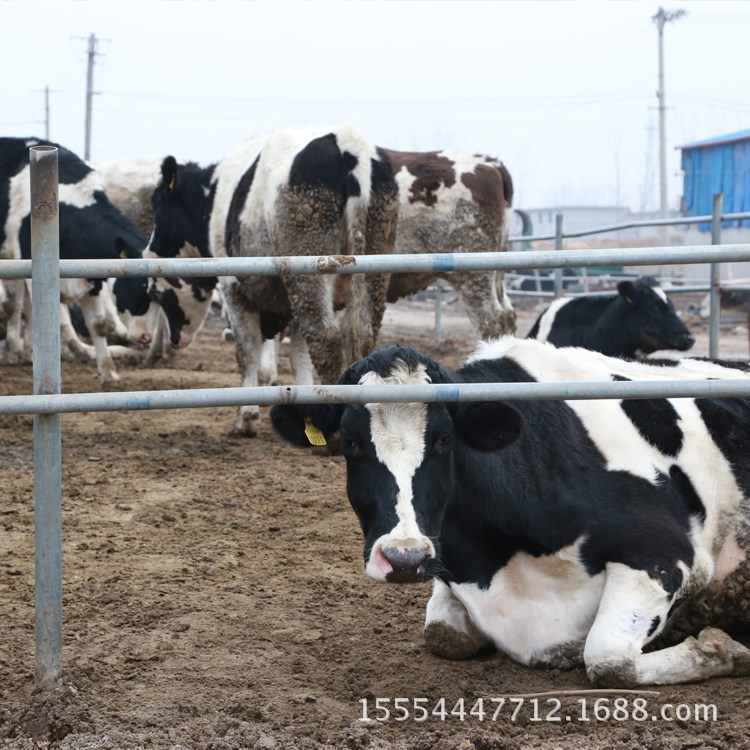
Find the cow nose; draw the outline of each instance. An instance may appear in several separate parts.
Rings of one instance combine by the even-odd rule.
[[[415,548],[403,549],[392,547],[382,547],[381,553],[393,570],[386,575],[386,580],[390,582],[407,583],[419,582],[424,580],[425,572],[424,565],[430,553],[424,548]]]
[[[677,346],[678,350],[684,351],[691,348],[695,342],[695,338],[690,334],[686,334],[679,337]]]
[[[148,344],[152,341],[152,336],[148,333],[145,332],[140,335],[140,343],[144,344]]]

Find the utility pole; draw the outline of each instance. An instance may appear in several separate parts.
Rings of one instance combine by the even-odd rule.
[[[664,60],[663,31],[666,23],[677,20],[687,14],[685,10],[665,11],[661,6],[658,11],[652,18],[658,29],[659,84],[659,88],[657,92],[659,117],[659,157],[660,179],[660,219],[668,219],[668,203],[667,180],[666,153],[666,100],[664,81]],[[666,236],[666,230],[663,230],[663,236]]]
[[[91,153],[91,135],[92,113],[92,101],[94,93],[93,88],[93,78],[97,40],[96,36],[92,33],[88,39],[88,54],[87,77],[86,100],[85,133],[85,140],[84,159],[89,162]]]
[[[62,90],[54,89],[50,89],[47,84],[44,88],[44,95],[45,97],[44,102],[45,116],[44,120],[45,126],[45,140],[50,141],[50,93],[60,93]],[[38,89],[33,91],[39,91]]]

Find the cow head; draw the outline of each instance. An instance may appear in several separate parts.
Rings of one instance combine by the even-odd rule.
[[[214,168],[202,169],[194,164],[179,165],[173,156],[167,156],[161,165],[161,178],[152,195],[152,204],[154,215],[154,229],[147,249],[159,257],[205,257],[209,256],[208,241],[208,222],[213,200],[213,188],[209,182]]]
[[[634,282],[624,280],[618,284],[618,293],[625,313],[624,324],[630,335],[635,342],[637,349],[646,354],[662,349],[685,351],[692,347],[695,340],[683,322],[678,316],[672,303],[653,278],[645,277]]]
[[[303,447],[323,435],[326,439],[340,430],[347,467],[347,494],[364,534],[365,572],[376,580],[394,582],[415,582],[434,576],[440,569],[440,541],[443,519],[454,488],[454,460],[464,450],[495,451],[511,443],[520,435],[521,417],[514,408],[500,402],[445,405],[441,403],[371,403],[363,405],[283,405],[272,407],[271,418],[275,430],[291,443]],[[352,365],[338,380],[338,384],[394,385],[450,382],[450,375],[436,363],[411,349],[393,346],[381,350]]]
[[[152,278],[147,295],[163,309],[169,332],[169,344],[174,348],[182,348],[191,343],[204,321],[210,306],[213,291],[219,280],[215,277],[178,278]]]

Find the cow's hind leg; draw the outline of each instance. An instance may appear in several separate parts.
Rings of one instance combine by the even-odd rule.
[[[717,628],[706,628],[695,638],[691,637],[677,645],[644,654],[642,648],[658,635],[666,622],[673,598],[660,582],[641,570],[636,570],[620,563],[608,563],[606,571],[607,579],[595,621],[586,639],[584,659],[588,676],[595,684],[608,687],[622,687],[655,684],[672,684],[698,681],[719,676],[742,676],[750,674],[750,651]]]
[[[79,302],[84,318],[85,324],[89,331],[94,348],[97,367],[103,385],[110,385],[118,383],[121,379],[115,368],[107,343],[108,324],[101,296],[87,293],[80,298]]]
[[[506,295],[498,296],[497,274],[493,271],[477,273],[455,272],[444,276],[451,284],[462,301],[467,315],[484,340],[516,332],[516,315],[509,300]]]
[[[425,624],[423,632],[426,646],[433,654],[446,658],[459,660],[473,657],[483,648],[491,643],[490,639],[478,630],[471,620],[465,607],[453,594],[448,585],[436,578],[433,587],[433,593],[427,605]]]

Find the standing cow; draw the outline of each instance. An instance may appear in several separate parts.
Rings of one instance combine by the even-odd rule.
[[[404,152],[381,148],[380,153],[390,161],[397,180],[399,191],[399,213],[395,253],[440,253],[497,252],[507,249],[507,240],[512,214],[513,184],[507,168],[495,158],[452,150],[436,152]],[[392,302],[425,288],[438,277],[446,279],[453,287],[464,304],[467,315],[481,337],[485,339],[515,332],[515,313],[503,287],[504,272],[437,272],[420,274],[408,273],[392,274],[386,299]]]
[[[391,166],[357,130],[347,126],[329,130],[285,129],[250,140],[217,165],[201,168],[193,164],[179,165],[172,156],[163,161],[161,182],[153,196],[155,227],[148,251],[160,257],[186,256],[221,257],[351,255],[392,252],[398,206]],[[272,338],[294,318],[292,363],[298,383],[313,383],[313,364],[323,382],[332,382],[342,367],[342,333],[334,315],[334,282],[332,276],[314,275],[222,277],[221,290],[231,318],[243,386],[257,386],[263,339]],[[347,356],[360,356],[373,348],[384,310],[387,275],[353,276],[347,304]],[[234,430],[241,434],[254,436],[259,412],[257,405],[240,407]],[[174,291],[161,281],[156,298],[165,309],[176,303]],[[190,316],[193,327],[199,316]]]
[[[541,314],[530,331],[527,337],[549,342],[557,346],[571,346],[589,349],[611,356],[629,358],[642,357],[661,349],[685,351],[692,347],[695,340],[677,314],[671,301],[653,278],[645,277],[634,281],[622,281],[618,285],[616,294],[583,296],[557,299]]]
[[[14,259],[31,257],[29,148],[38,145],[55,146],[58,150],[60,258],[65,259],[99,259],[140,258],[148,239],[139,229],[110,203],[104,191],[101,179],[95,171],[69,150],[57,144],[33,138],[0,138],[0,258]],[[98,371],[104,384],[120,380],[107,348],[106,337],[108,326],[100,295],[102,280],[62,279],[61,284],[61,301],[80,305],[94,345]],[[9,308],[4,357],[6,362],[15,362],[25,357],[22,339],[22,320],[27,284],[22,280],[7,280],[5,284]],[[119,279],[115,289],[118,307],[136,314],[143,314],[149,305],[145,279]]]
[[[340,430],[347,466],[347,493],[365,534],[365,573],[379,581],[408,582],[434,578],[434,593],[427,607],[425,639],[432,652],[452,658],[468,658],[489,643],[522,664],[554,666],[582,658],[591,681],[609,687],[688,682],[716,676],[750,675],[750,651],[715,627],[746,628],[748,613],[740,607],[747,594],[750,490],[750,403],[747,399],[658,398],[649,400],[606,400],[338,405],[278,405],[270,413],[277,432],[297,446],[307,445],[306,431],[317,428],[326,438]],[[453,373],[412,349],[390,346],[349,367],[338,383],[374,385],[483,383],[743,378],[749,373],[697,360],[666,360],[659,365],[625,361],[582,349],[553,347],[533,340],[508,337],[482,344],[466,364]],[[678,611],[681,618],[697,597],[701,599],[693,624],[705,629],[677,645],[645,653],[643,648],[667,630]]]

